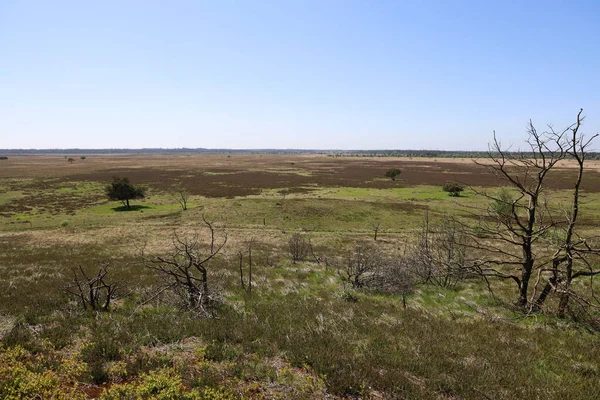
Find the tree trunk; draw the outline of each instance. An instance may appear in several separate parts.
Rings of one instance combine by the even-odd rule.
[[[200,272],[201,270],[201,277],[202,291],[201,304],[203,307],[208,306],[209,299],[208,294],[207,271],[205,267],[201,267]]]
[[[533,310],[534,311],[539,311],[543,305],[547,297],[551,292],[554,287],[556,287],[557,281],[558,281],[557,276],[555,273],[547,282],[535,303]]]
[[[528,298],[528,288],[534,265],[533,245],[532,240],[536,219],[539,190],[542,181],[540,181],[535,195],[530,195],[529,197],[528,216],[526,229],[524,230],[523,241],[521,245],[523,254],[523,258],[521,276],[521,284],[519,290],[519,296],[517,304],[525,309],[529,303]]]
[[[525,308],[528,304],[528,286],[534,262],[534,261],[530,254],[529,256],[526,256],[526,260],[523,264],[522,271],[521,276],[522,274],[521,285],[519,291],[519,297],[517,303],[518,306]]]
[[[246,289],[245,286],[243,270],[243,256],[241,252],[239,254],[239,264],[240,280],[242,289],[244,290]]]
[[[126,207],[129,208],[130,208],[130,206],[129,199],[126,199]]]
[[[252,288],[252,253],[251,251],[252,247],[252,243],[251,243],[248,250],[249,252],[249,272],[248,287],[248,291],[251,292]]]
[[[197,301],[197,295],[195,292],[195,290],[191,290],[188,294],[188,300],[190,309],[194,309],[196,307]]]
[[[568,286],[566,290],[561,296],[557,312],[559,317],[564,317],[568,304],[569,301]]]
[[[564,317],[569,301],[570,295],[569,291],[570,289],[570,285],[572,281],[573,277],[573,259],[571,254],[567,261],[566,270],[566,276],[565,276],[563,292],[561,294],[559,304],[557,311],[559,317]]]

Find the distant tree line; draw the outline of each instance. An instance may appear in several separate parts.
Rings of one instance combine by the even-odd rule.
[[[8,154],[33,155],[46,155],[84,154],[88,155],[99,154],[214,154],[321,154],[336,157],[375,157],[454,158],[488,158],[490,153],[486,151],[457,151],[435,150],[338,150],[334,149],[324,150],[296,149],[254,149],[250,150],[228,149],[184,148],[165,148],[121,149],[75,149],[0,149],[0,153]],[[587,159],[600,160],[600,152],[587,152]],[[534,153],[520,152],[508,152],[508,154],[534,157]]]
[[[206,153],[213,154],[300,154],[304,153],[315,154],[331,154],[334,150],[287,149],[217,149],[195,148],[153,148],[131,149],[125,148],[103,149],[88,149],[71,148],[67,149],[0,149],[0,153],[26,155],[55,155],[83,154],[87,155],[104,154],[110,155],[111,154],[202,154]]]
[[[455,151],[433,150],[360,150],[356,151],[334,151],[334,156],[343,157],[392,157],[425,158],[489,158],[490,154],[496,157],[502,156],[500,154],[487,151]],[[533,158],[539,155],[539,153],[517,151],[513,152],[505,152],[506,155]],[[587,159],[600,160],[600,152],[586,152]],[[568,155],[565,159],[575,159]]]

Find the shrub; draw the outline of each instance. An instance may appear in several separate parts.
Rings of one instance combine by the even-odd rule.
[[[391,178],[391,180],[395,180],[396,177],[401,174],[401,170],[396,168],[392,168],[394,169],[388,169],[385,174],[385,177]]]
[[[21,347],[17,347],[4,349],[0,347],[0,398],[6,399],[29,398],[68,399],[83,399],[85,396],[77,391],[77,384],[69,385],[82,371],[82,364],[74,360],[66,363],[63,367],[62,373],[45,368],[38,357],[29,353]]]
[[[447,182],[442,187],[443,191],[448,192],[450,196],[454,197],[458,197],[460,196],[460,192],[464,191],[464,186],[456,182]]]
[[[174,399],[207,400],[211,399],[218,400],[227,400],[236,398],[233,395],[222,389],[208,388],[202,388],[194,389],[190,391],[186,390],[181,378],[172,368],[165,368],[142,375],[141,379],[130,383],[113,385],[102,394],[101,400],[124,399]]]

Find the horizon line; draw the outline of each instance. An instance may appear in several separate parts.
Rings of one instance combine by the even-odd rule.
[[[327,149],[307,148],[208,148],[198,147],[194,148],[186,147],[178,147],[174,148],[166,147],[122,148],[117,147],[95,148],[82,148],[75,147],[71,148],[0,148],[0,153],[5,152],[11,153],[26,152],[34,152],[38,153],[47,152],[90,152],[113,151],[123,152],[126,151],[136,152],[151,151],[177,152],[274,152],[374,152],[399,152],[403,153],[412,152],[431,152],[450,153],[487,152],[487,150],[463,149],[465,150],[450,150],[429,148],[417,149],[386,149],[382,148],[364,149],[341,149],[331,148]]]

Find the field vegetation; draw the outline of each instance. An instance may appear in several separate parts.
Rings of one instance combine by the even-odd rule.
[[[599,317],[593,286],[595,277],[570,282],[576,297],[559,313],[560,292],[552,292],[540,307],[516,302],[519,293],[512,279],[463,266],[484,257],[485,246],[473,246],[472,238],[496,223],[475,209],[503,213],[520,192],[486,168],[490,160],[446,159],[375,157],[331,157],[325,154],[235,154],[71,155],[73,162],[66,162],[63,155],[12,155],[1,163],[0,188],[0,398],[205,399],[323,399],[327,398],[484,399],[589,399],[600,394],[600,360]],[[549,172],[539,204],[549,204],[547,218],[558,220],[572,202],[572,185],[578,175],[577,161],[567,156]],[[578,234],[592,245],[600,224],[600,162],[587,160],[580,193]],[[145,189],[144,195],[125,208],[117,197],[109,201],[104,191],[115,177],[123,177]],[[536,259],[551,259],[555,243],[564,243],[560,228],[542,232]],[[534,272],[527,296],[539,295],[552,270]],[[506,275],[517,274],[514,264],[495,268]],[[463,191],[443,189],[446,182],[457,182]],[[587,258],[591,269],[598,264],[594,251]],[[402,170],[391,179],[384,178],[391,169]]]

